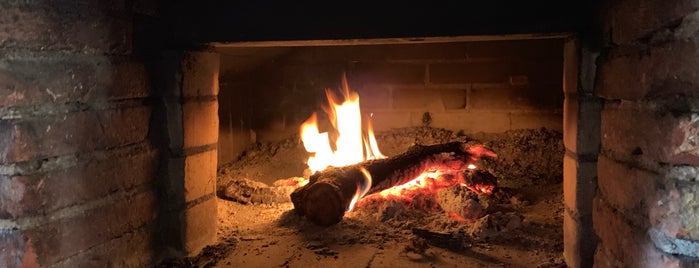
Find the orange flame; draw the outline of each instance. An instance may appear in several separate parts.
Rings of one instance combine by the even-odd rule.
[[[362,121],[358,94],[349,90],[346,78],[343,76],[342,81],[344,102],[340,102],[337,97],[330,90],[326,90],[329,106],[325,110],[332,125],[337,133],[337,137],[334,142],[334,150],[331,144],[330,136],[327,131],[321,133],[318,129],[318,121],[315,112],[301,125],[301,136],[305,149],[312,154],[307,161],[311,174],[331,166],[339,167],[361,162],[365,160],[385,158],[379,151],[371,124],[368,122],[366,134],[362,130]]]

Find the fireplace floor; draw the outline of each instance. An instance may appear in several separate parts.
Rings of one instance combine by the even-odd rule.
[[[498,153],[498,160],[487,167],[498,179],[500,202],[476,223],[466,223],[453,219],[443,212],[430,209],[403,209],[404,205],[396,206],[395,202],[380,200],[360,203],[353,211],[348,212],[340,223],[329,227],[317,227],[296,214],[290,202],[266,201],[246,204],[219,198],[218,244],[207,247],[199,256],[181,261],[196,267],[418,267],[566,267],[562,257],[563,246],[562,223],[562,144],[559,132],[543,130],[513,131],[505,133],[472,136]],[[298,172],[297,166],[283,163],[291,160],[297,155],[305,156],[303,148],[292,139],[275,144],[261,146],[235,163],[219,170],[219,185],[226,185],[236,178],[254,178],[271,186],[273,178],[285,178],[283,172]],[[412,128],[376,134],[383,154],[390,155],[402,152],[413,143],[429,144],[458,140],[464,137],[445,130],[425,128]],[[271,165],[287,166],[292,171],[283,171]],[[277,173],[270,177],[261,176],[274,169]]]

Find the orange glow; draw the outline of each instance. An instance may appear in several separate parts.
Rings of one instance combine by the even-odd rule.
[[[329,106],[325,110],[336,134],[336,139],[332,142],[328,132],[320,132],[318,128],[318,120],[315,112],[301,125],[301,136],[305,149],[312,154],[307,161],[311,174],[320,171],[330,166],[339,167],[354,164],[367,160],[385,158],[379,151],[370,122],[367,125],[366,134],[362,129],[362,119],[358,93],[350,91],[345,77],[343,76],[342,83],[344,101],[340,102],[337,97],[330,90],[326,90]],[[333,147],[330,143],[335,142]]]

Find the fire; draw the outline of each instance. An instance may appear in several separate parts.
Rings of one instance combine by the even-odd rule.
[[[307,160],[307,164],[312,174],[330,167],[340,167],[355,164],[368,160],[385,158],[379,150],[370,121],[366,121],[366,133],[363,129],[358,93],[350,91],[346,77],[342,76],[342,100],[329,90],[325,90],[329,105],[324,109],[333,128],[332,133],[326,132],[320,132],[317,113],[313,113],[301,126],[300,133],[304,148],[311,154]],[[470,163],[464,170],[455,169],[451,167],[441,167],[436,165],[407,183],[387,189],[372,195],[373,198],[408,200],[421,193],[434,194],[440,189],[460,184],[466,186],[466,182],[462,172],[468,170],[474,172],[478,168]],[[364,180],[357,185],[356,191],[346,211],[351,211],[370,190],[372,185],[371,173],[362,168]],[[474,162],[482,155],[495,156],[493,153],[481,146],[468,147],[468,151],[474,158],[470,160]],[[481,186],[468,185],[469,189],[489,194],[492,190],[489,185]]]
[[[301,137],[306,151],[312,154],[307,161],[311,174],[331,166],[338,167],[354,164],[367,160],[385,158],[379,151],[370,122],[367,123],[367,132],[362,131],[362,116],[360,110],[358,93],[350,91],[345,77],[343,76],[342,82],[344,102],[340,102],[330,90],[326,90],[329,106],[325,110],[331,123],[337,134],[335,140],[331,141],[329,132],[319,132],[317,114],[312,114],[301,126]],[[334,146],[330,145],[334,141]]]

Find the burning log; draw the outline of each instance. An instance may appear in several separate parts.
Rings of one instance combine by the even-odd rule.
[[[452,142],[443,144],[425,146],[417,145],[410,148],[404,153],[390,158],[371,160],[348,166],[340,167],[331,167],[312,175],[308,184],[291,192],[291,198],[296,212],[318,225],[328,226],[339,222],[352,205],[361,196],[378,192],[410,181],[426,171],[433,169],[456,172],[459,177],[461,172],[482,155],[495,156],[492,152],[479,145],[471,146],[461,142]]]

